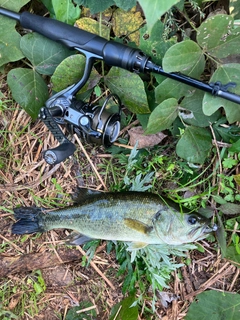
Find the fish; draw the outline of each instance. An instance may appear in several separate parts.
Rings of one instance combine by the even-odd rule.
[[[78,197],[76,204],[68,207],[55,210],[48,210],[38,207],[20,207],[14,209],[14,214],[16,221],[12,226],[12,234],[28,234],[47,231],[61,228],[75,230],[74,236],[71,244],[80,245],[91,239],[97,239],[128,242],[131,243],[134,249],[139,249],[151,244],[157,244],[180,245],[186,243],[190,243],[204,238],[210,233],[217,230],[217,226],[208,219],[195,212],[182,213],[176,203],[160,196],[149,192],[91,192],[85,191],[84,196]]]

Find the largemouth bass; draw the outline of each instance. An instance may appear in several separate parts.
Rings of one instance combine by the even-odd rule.
[[[162,198],[155,194],[138,192],[102,193],[97,192],[80,199],[77,205],[62,209],[47,212],[43,208],[29,207],[14,208],[14,211],[17,222],[12,225],[12,233],[19,234],[42,232],[59,228],[63,228],[75,230],[81,234],[73,240],[75,244],[81,244],[87,239],[118,240],[128,242],[133,242],[134,248],[140,248],[150,244],[161,244],[178,245],[193,242],[204,238],[211,232],[217,229],[216,225],[211,225],[211,221],[196,213],[182,214],[176,204]]]

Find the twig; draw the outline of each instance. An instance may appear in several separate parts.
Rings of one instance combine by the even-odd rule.
[[[220,279],[221,278],[222,278],[231,271],[234,267],[235,266],[231,265],[229,267],[230,262],[227,262],[221,269],[220,268],[216,274],[215,274],[203,284],[201,285],[199,289],[194,292],[191,293],[185,296],[184,299],[188,299],[187,300],[199,294],[204,291],[210,286]]]
[[[11,241],[3,236],[3,235],[0,234],[0,238],[1,238],[12,246],[17,250],[21,252],[21,253],[25,253],[23,252],[25,251]]]
[[[93,261],[90,261],[90,264],[93,268],[103,279],[111,288],[111,289],[116,290],[115,286],[112,283],[108,278],[107,280],[107,278],[96,265]],[[80,246],[76,246],[76,248],[80,251],[82,255],[86,257],[88,260],[88,257],[85,252]]]
[[[77,135],[75,133],[74,138],[75,136],[76,140],[83,152],[90,164],[92,168],[96,174],[98,178],[106,191],[107,189],[107,188],[105,184],[97,170],[90,158],[86,151]]]

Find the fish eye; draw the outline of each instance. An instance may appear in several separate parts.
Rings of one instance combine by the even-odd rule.
[[[198,219],[194,216],[189,216],[188,218],[188,222],[192,225],[196,224],[197,220]]]

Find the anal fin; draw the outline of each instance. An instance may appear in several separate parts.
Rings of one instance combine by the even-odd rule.
[[[66,239],[66,243],[69,245],[81,245],[87,242],[92,240],[93,239],[89,237],[81,234],[77,232],[72,232]]]

